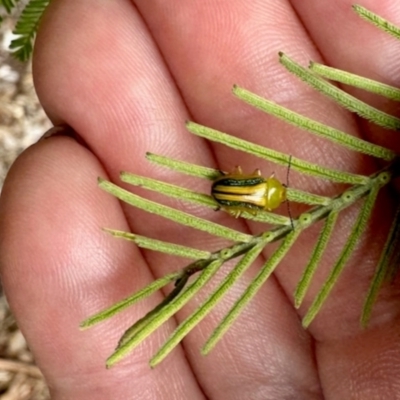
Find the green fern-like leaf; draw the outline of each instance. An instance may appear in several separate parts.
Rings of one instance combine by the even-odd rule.
[[[17,3],[21,0],[0,0],[0,5],[4,7],[8,14],[11,14],[12,10],[17,6]]]
[[[295,244],[302,232],[321,220],[325,220],[311,256],[294,294],[295,308],[301,305],[334,231],[336,223],[341,211],[360,202],[358,215],[338,257],[303,320],[303,326],[307,327],[315,318],[327,299],[354,251],[374,211],[374,207],[381,188],[400,175],[400,156],[390,149],[375,145],[307,118],[235,85],[232,92],[240,99],[263,112],[269,113],[289,123],[353,151],[380,159],[386,163],[382,169],[368,176],[327,168],[232,136],[226,133],[192,122],[186,124],[188,132],[279,165],[289,165],[299,173],[334,182],[344,183],[347,187],[344,191],[330,198],[288,187],[287,192],[288,199],[309,205],[308,210],[293,218],[262,211],[256,214],[243,212],[242,217],[269,223],[271,227],[258,235],[245,234],[146,199],[121,188],[110,182],[99,178],[99,187],[126,203],[193,229],[197,229],[231,241],[231,245],[213,253],[111,229],[105,229],[114,236],[133,241],[139,246],[155,251],[195,259],[181,270],[157,280],[138,292],[83,321],[80,328],[86,329],[113,316],[129,306],[173,282],[175,286],[162,302],[133,324],[122,336],[117,347],[106,363],[108,368],[118,362],[176,313],[210,281],[221,267],[229,260],[235,260],[236,264],[198,309],[182,321],[149,362],[151,367],[157,366],[214,307],[254,261],[266,246],[274,242],[279,242],[277,247],[253,280],[240,296],[212,333],[202,349],[203,355],[210,352]],[[345,72],[311,63],[308,70],[280,52],[280,61],[290,71],[322,93],[330,97],[349,110],[387,129],[400,129],[400,119],[381,112],[328,83],[324,78],[332,79],[379,94],[393,100],[400,98],[398,89]],[[400,237],[399,230],[400,212],[398,208],[361,313],[361,324],[365,327],[371,314],[373,305],[384,279],[391,279],[398,270]],[[122,171],[121,181],[157,192],[167,196],[211,208],[218,206],[213,198],[209,195]],[[181,173],[213,181],[221,175],[219,171],[158,155],[147,153],[148,160]],[[354,9],[375,24],[383,24],[382,19],[376,18],[360,6]],[[384,28],[392,33],[397,31],[395,27],[386,24]]]
[[[13,32],[15,35],[19,35],[19,37],[13,40],[10,45],[10,49],[13,50],[13,54],[19,61],[27,61],[31,55],[33,50],[33,43],[38,27],[41,18],[50,1],[51,0],[31,0],[24,9]]]
[[[207,271],[213,275],[226,261],[239,257],[244,257],[203,305],[182,323],[150,361],[152,368],[161,362],[178,344],[188,332],[194,328],[225,294],[264,247],[270,243],[283,239],[282,244],[274,254],[212,334],[202,351],[205,355],[211,350],[238,316],[242,310],[286,255],[302,231],[322,218],[327,218],[326,226],[322,231],[316,248],[295,296],[298,307],[318,266],[335,224],[338,213],[363,198],[367,198],[340,257],[304,320],[305,327],[309,324],[322,306],[339,277],[349,258],[367,223],[380,188],[390,182],[391,175],[396,168],[398,158],[392,157],[393,161],[382,170],[368,177],[359,175],[354,185],[333,199],[325,199],[305,213],[296,218],[291,222],[284,219],[274,221],[275,227],[257,236],[244,235],[212,223],[139,197],[107,181],[99,180],[100,187],[121,200],[135,206],[196,229],[205,230],[214,235],[221,236],[234,241],[233,245],[215,253],[202,252],[202,257],[165,281],[159,282],[162,286],[174,279],[177,286],[166,299],[128,329],[121,339],[117,348],[107,361],[107,367],[111,367],[125,356],[183,306],[207,281],[213,277],[207,274],[205,279],[195,280],[196,284],[185,289],[190,277],[202,271]],[[213,204],[213,200],[208,196],[151,179],[123,172],[121,176],[123,181],[149,189],[158,191],[166,196],[175,197],[204,205]],[[207,179],[218,176],[217,172],[206,168],[149,154],[148,158],[152,161],[187,174],[203,177]],[[188,127],[195,134],[207,132],[208,140],[214,140],[247,152],[253,144],[230,137],[225,140],[228,135],[189,122]],[[81,328],[87,328],[116,314],[133,302],[142,298],[141,292],[91,317],[82,323]],[[180,246],[147,238],[137,237],[137,244],[169,254],[194,254],[199,250],[186,249],[183,253]],[[329,175],[339,182],[349,178],[346,172],[334,170]],[[136,241],[136,235],[112,230],[107,230],[115,236]],[[299,171],[314,174],[314,166],[307,164],[306,168],[302,169],[303,163],[298,161]],[[276,154],[269,149],[254,145],[259,154]],[[146,293],[152,293],[160,287],[156,281],[148,287]],[[307,193],[304,198],[312,197],[312,193]],[[192,287],[188,295],[183,294]],[[346,146],[347,138],[341,143]],[[275,163],[280,163],[280,156]],[[384,154],[379,151],[377,155]]]

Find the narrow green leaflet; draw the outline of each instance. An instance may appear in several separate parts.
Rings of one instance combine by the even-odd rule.
[[[114,304],[110,307],[95,314],[83,321],[80,325],[80,329],[86,329],[113,316],[129,307],[137,302],[142,300],[160,289],[165,286],[169,283],[174,281],[181,276],[181,272],[177,272],[166,275],[161,278],[154,281],[144,288],[119,302]]]
[[[204,126],[189,121],[186,126],[190,132],[199,136],[215,142],[221,143],[232,148],[246,152],[255,156],[281,165],[288,166],[290,161],[291,168],[305,174],[337,182],[353,184],[363,184],[368,183],[369,179],[368,177],[323,167],[319,165],[311,163],[271,149],[243,140]]]
[[[214,348],[217,343],[234,322],[240,314],[243,308],[248,304],[272,273],[295,242],[301,230],[297,229],[287,235],[280,245],[253,280],[249,286],[217,327],[213,332],[201,351],[203,355],[207,354]]]
[[[12,10],[20,0],[0,0],[0,5],[4,7],[8,14],[11,14]]]
[[[138,186],[161,193],[170,197],[187,200],[197,204],[206,206],[214,209],[217,205],[213,199],[208,195],[203,194],[187,189],[174,185],[157,180],[141,176],[126,172],[122,172],[120,175],[122,181],[130,184]]]
[[[125,172],[121,172],[121,179],[122,181],[130,184],[146,188],[147,189],[156,191],[170,197],[176,198],[194,203],[211,208],[215,210],[218,208],[218,205],[212,197],[208,195],[196,192],[174,185],[153,179]],[[241,215],[243,218],[276,225],[289,225],[291,221],[287,217],[277,214],[261,210],[255,214],[244,211]],[[306,199],[317,201],[318,197],[304,195]]]
[[[105,180],[99,178],[99,186],[104,190],[123,201],[147,212],[156,214],[181,224],[200,230],[204,231],[216,236],[222,237],[229,240],[241,242],[246,242],[251,240],[252,236],[234,230],[180,211],[140,197]]]
[[[312,278],[318,267],[323,254],[327,246],[333,232],[334,227],[338,216],[338,212],[334,210],[329,215],[318,238],[316,245],[310,258],[310,260],[304,271],[302,276],[296,288],[294,296],[295,302],[295,307],[298,308],[300,307],[310,285]]]
[[[234,86],[233,93],[239,98],[249,104],[261,110],[285,121],[293,125],[306,130],[311,133],[325,138],[333,142],[352,150],[366,154],[389,161],[394,159],[395,155],[393,151],[358,138],[318,122],[294,112],[273,102],[263,98],[238,86]],[[398,89],[399,95],[400,97],[400,92]]]
[[[352,253],[368,222],[379,191],[382,185],[386,184],[389,180],[386,173],[383,173],[381,179],[378,179],[376,183],[372,188],[363,205],[362,208],[345,245],[337,261],[324,284],[310,307],[302,322],[304,327],[308,327],[318,312],[329,295]]]
[[[332,199],[328,197],[306,192],[291,187],[287,189],[287,200],[295,202],[310,205],[323,205],[328,206],[332,201]]]
[[[374,304],[378,295],[379,290],[384,280],[388,273],[393,256],[393,255],[398,247],[400,240],[400,207],[398,207],[395,217],[391,226],[391,228],[379,261],[367,295],[363,308],[361,319],[361,324],[364,328],[367,326],[372,310]]]
[[[354,74],[341,70],[323,65],[315,62],[311,62],[309,68],[314,72],[322,77],[365,90],[369,92],[374,93],[395,101],[400,101],[400,89]],[[392,152],[388,149],[384,149],[386,150]],[[371,145],[371,143],[365,142]]]
[[[143,327],[132,337],[122,345],[118,347],[114,353],[108,358],[106,364],[108,369],[124,357],[142,342],[146,338],[157,329],[178,311],[210,280],[218,270],[222,264],[222,260],[217,260],[210,264],[208,268],[204,269],[194,282],[189,286],[176,298],[162,309],[163,312],[158,313]]]
[[[182,322],[150,361],[151,367],[154,367],[162,361],[179,343],[213,308],[240,277],[247,270],[263,249],[267,241],[264,241],[255,246],[249,251],[243,257],[218,287],[200,307],[186,319]]]
[[[374,13],[373,13],[360,5],[353,5],[353,8],[358,15],[372,24],[398,39],[400,39],[400,28],[392,24],[386,20]]]
[[[117,230],[103,228],[103,230],[109,233],[115,237],[123,238],[123,239],[131,241],[135,243],[140,247],[146,249],[160,252],[171,255],[188,258],[195,259],[206,259],[212,256],[210,252],[200,250],[176,244],[158,240],[139,235]]]
[[[283,53],[280,53],[280,62],[291,72],[323,94],[329,97],[347,109],[372,122],[387,129],[400,130],[400,119],[383,112],[374,108],[352,96],[316,75],[308,69],[305,68],[296,63]]]
[[[215,169],[195,165],[182,161],[163,156],[150,153],[147,153],[147,159],[152,162],[182,173],[210,180],[212,181],[221,176],[221,172]],[[287,196],[290,201],[311,205],[326,205],[330,203],[331,198],[303,191],[292,187],[287,187]],[[246,218],[274,224],[285,224],[288,222],[283,220],[277,221],[272,221],[262,213],[254,218],[252,214],[247,214],[242,215]]]
[[[175,281],[174,289],[168,293],[168,294],[156,307],[151,310],[141,318],[134,323],[130,328],[128,328],[120,339],[117,346],[115,350],[116,351],[124,346],[134,338],[141,330],[147,326],[161,314],[166,310],[167,305],[171,304],[177,297],[182,291],[187,282],[187,279],[183,279],[182,280],[183,276]]]
[[[212,168],[195,165],[187,162],[174,159],[164,156],[151,153],[146,153],[146,158],[150,161],[158,165],[189,175],[210,180],[214,180],[221,175],[220,171]]]
[[[33,50],[33,41],[36,34],[41,17],[51,0],[30,0],[24,9],[18,21],[15,29],[13,33],[20,36],[11,42],[10,47],[13,51],[14,56],[21,61],[27,61],[29,58]]]

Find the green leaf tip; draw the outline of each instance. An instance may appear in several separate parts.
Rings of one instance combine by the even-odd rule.
[[[91,316],[85,320],[80,324],[81,329],[86,329],[103,321],[110,318],[124,310],[139,301],[151,295],[169,283],[174,281],[180,277],[182,273],[174,273],[168,274],[150,283],[149,285],[107,308]]]
[[[370,11],[364,7],[358,4],[354,4],[352,7],[355,12],[362,18],[374,25],[385,32],[395,37],[395,38],[400,39],[400,28],[397,26],[389,22],[385,19],[374,13]]]
[[[144,236],[122,231],[107,228],[103,228],[104,231],[110,234],[115,237],[124,239],[136,243],[139,247],[167,254],[193,259],[207,259],[211,256],[211,252],[199,250],[193,248],[150,238]]]
[[[323,77],[338,82],[362,89],[369,92],[374,93],[395,101],[400,101],[400,89],[383,83],[354,74],[345,71],[330,67],[311,61],[309,66],[310,70]],[[389,151],[391,150],[387,149],[385,150]]]

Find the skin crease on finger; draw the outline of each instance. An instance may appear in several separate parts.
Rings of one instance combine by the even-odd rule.
[[[79,132],[112,179],[117,182],[117,173],[121,169],[156,177],[163,174],[140,161],[147,150],[182,158],[204,165],[230,169],[238,156],[219,146],[211,146],[187,134],[182,123],[190,115],[203,124],[300,156],[298,148],[306,148],[304,157],[327,163],[319,142],[301,134],[288,140],[292,130],[240,103],[229,94],[231,84],[237,83],[282,104],[328,123],[332,120],[344,130],[355,133],[355,123],[351,117],[292,78],[277,64],[276,51],[283,50],[304,64],[310,59],[321,60],[322,48],[318,53],[315,47],[316,39],[307,37],[311,24],[302,25],[288,2],[192,2],[160,1],[135,3],[139,13],[127,1],[99,4],[99,2],[55,1],[44,21],[38,38],[35,62],[35,80],[40,99],[53,120],[67,122]],[[399,328],[393,319],[364,333],[346,338],[344,323],[355,319],[356,307],[341,316],[331,304],[329,309],[344,321],[334,335],[320,322],[309,330],[321,338],[316,345],[319,376],[315,369],[310,338],[302,330],[288,298],[304,264],[290,262],[291,281],[270,279],[224,339],[209,357],[203,359],[197,351],[221,315],[205,321],[189,337],[184,347],[191,371],[181,350],[177,352],[156,370],[149,372],[144,355],[138,359],[136,352],[114,370],[97,373],[102,380],[119,385],[120,392],[136,389],[135,381],[121,383],[122,377],[133,375],[132,364],[139,368],[137,375],[145,376],[143,393],[161,393],[171,376],[180,378],[168,392],[172,398],[182,398],[182,382],[188,382],[186,389],[196,398],[203,397],[196,381],[209,398],[323,398],[317,380],[320,375],[324,398],[378,398],[385,391],[396,399],[399,364],[395,357],[399,344]],[[122,246],[127,255],[121,256],[119,245],[108,241],[109,253],[102,263],[111,284],[96,292],[95,285],[86,287],[87,293],[79,314],[65,320],[76,345],[82,345],[84,333],[74,331],[72,325],[96,309],[92,302],[118,300],[117,289],[122,287],[121,297],[147,283],[150,276],[145,266],[138,262],[146,272],[132,289],[119,271],[129,274],[131,247]],[[40,332],[36,320],[29,316],[22,296],[18,292],[18,283],[22,276],[29,277],[28,261],[20,262],[7,293],[20,321],[25,321],[25,331],[36,354],[47,353],[42,368],[50,362],[53,347],[39,340]],[[49,160],[49,170],[63,171],[68,159],[64,153],[66,144],[59,142],[54,149],[38,148],[35,158],[46,161],[50,150],[59,157]],[[61,371],[72,378],[77,389],[82,361],[61,336],[53,344],[70,352],[70,367]],[[136,232],[151,235],[150,224],[139,224],[140,213],[124,209],[130,227]],[[87,207],[80,212],[92,215],[93,236],[94,226],[116,226],[111,215],[106,218]],[[360,161],[351,159],[348,153],[332,148],[329,161],[333,167],[336,160],[350,160],[349,168],[358,171]],[[123,216],[116,203],[92,189],[88,198],[101,197],[102,208],[113,210],[115,220]],[[81,166],[88,186],[101,172],[92,160]],[[164,275],[165,258],[146,257],[155,276]],[[15,238],[33,213],[24,211],[28,206],[21,200]],[[25,171],[35,170],[25,157],[25,164],[17,164],[10,179],[18,181]],[[220,222],[243,228],[243,223],[218,214],[211,217]],[[254,160],[240,155],[240,164],[249,170],[254,169]],[[47,376],[56,388],[59,377],[47,366]],[[103,333],[105,343],[111,325],[105,324],[92,335]],[[5,287],[13,264],[5,265],[3,256]],[[177,237],[183,233],[165,225],[164,232]],[[119,320],[112,332],[111,346],[116,340],[118,326],[123,322]],[[312,183],[300,181],[299,187],[312,190]],[[163,338],[158,336],[149,347],[154,350]],[[65,398],[65,384],[54,398]],[[194,245],[196,237],[188,235],[186,245]],[[250,281],[251,276],[245,276],[240,290]],[[96,357],[87,367],[102,364]],[[342,15],[351,25],[350,12]],[[85,197],[75,197],[76,204],[81,204]],[[282,133],[266,137],[264,131]],[[105,358],[106,349],[102,347],[99,357]],[[94,267],[88,266],[87,274],[93,274]],[[113,255],[121,257],[121,261],[112,261]],[[38,176],[32,176],[32,183],[39,182]],[[91,383],[86,381],[84,386],[89,390]],[[35,185],[33,190],[39,191],[42,187]],[[91,358],[88,346],[84,352]],[[110,272],[110,262],[116,269]],[[343,285],[341,293],[350,287]],[[196,306],[191,304],[186,313]],[[50,183],[41,190],[51,188]]]

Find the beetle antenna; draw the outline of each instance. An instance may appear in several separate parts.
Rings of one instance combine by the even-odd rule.
[[[289,177],[291,165],[292,155],[289,156],[287,174],[286,186],[288,189],[289,185]],[[289,200],[287,198],[287,207],[288,213],[290,220],[293,231],[294,229],[294,227],[292,215],[291,213]]]
[[[289,177],[291,165],[292,155],[289,155],[288,164],[287,174],[287,178],[286,182],[288,188],[289,186]]]

